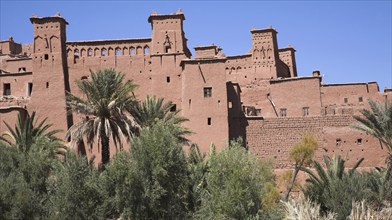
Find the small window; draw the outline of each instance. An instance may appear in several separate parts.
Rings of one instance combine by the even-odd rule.
[[[344,98],[344,103],[348,103],[348,98]]]
[[[121,54],[121,49],[119,48],[117,48],[115,52],[116,57],[117,56],[120,56]]]
[[[203,92],[204,90],[204,97],[211,97],[212,95],[212,88],[211,87],[208,87],[204,88]]]
[[[362,145],[362,139],[360,138],[358,138],[356,142],[358,146],[359,145]]]
[[[85,49],[81,49],[80,56],[83,57],[85,56]]]
[[[337,148],[339,146],[341,146],[342,141],[339,137],[337,140],[336,138],[336,144]]]
[[[304,107],[303,110],[303,116],[308,116],[309,114],[309,107]]]
[[[33,87],[33,83],[29,82],[31,83],[28,83],[27,94],[29,96],[31,96]]]
[[[106,49],[102,49],[101,54],[102,56],[106,56],[107,54],[107,50]]]
[[[46,82],[46,88],[49,88],[49,82]]]
[[[22,73],[20,72],[26,72],[26,68],[24,67],[22,67],[18,69],[18,72]]]
[[[148,54],[149,53],[149,49],[147,45],[145,48],[144,46],[144,54]]]
[[[6,95],[11,95],[11,84],[9,83],[4,83],[3,86],[3,95],[8,96]]]
[[[44,57],[45,60],[48,60],[49,59],[49,55],[47,54],[45,54]]]
[[[280,111],[280,116],[282,117],[286,117],[287,115],[287,109],[285,108],[281,108]]]
[[[207,122],[208,125],[211,125],[212,119],[211,121],[211,117],[208,117]]]
[[[131,47],[130,50],[130,55],[133,56],[135,55],[135,48]]]
[[[232,107],[232,102],[230,100],[228,103],[228,108],[231,109]]]
[[[261,109],[256,109],[256,116],[261,116]]]
[[[176,104],[173,104],[171,108],[170,107],[170,112],[175,112],[176,110]]]
[[[92,56],[93,55],[93,51],[90,47],[90,49],[88,49],[88,53],[87,54],[88,56]]]
[[[77,49],[75,49],[74,53],[75,54],[73,55],[78,57],[80,54],[79,55],[79,50]]]
[[[363,101],[363,97],[360,97],[358,98],[360,103],[364,102]]]
[[[170,77],[167,77],[166,79],[167,83],[170,83]]]

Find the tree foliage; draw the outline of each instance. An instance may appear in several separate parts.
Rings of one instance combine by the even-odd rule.
[[[288,201],[289,195],[292,189],[295,184],[296,178],[300,169],[310,164],[318,147],[318,143],[315,137],[308,133],[306,133],[300,141],[290,150],[289,157],[294,163],[294,169],[292,177],[284,196],[285,201]]]
[[[131,80],[124,82],[124,74],[119,73],[112,69],[105,69],[95,72],[91,71],[90,76],[92,80],[81,80],[75,82],[77,86],[84,96],[83,98],[78,97],[70,93],[67,94],[67,105],[71,115],[72,112],[84,115],[84,117],[80,122],[73,125],[67,132],[67,137],[70,137],[74,146],[79,144],[85,138],[89,146],[94,146],[94,139],[98,140],[97,144],[101,146],[102,159],[102,163],[105,164],[109,161],[110,156],[109,139],[111,137],[116,147],[122,148],[122,141],[129,141],[132,134],[135,130],[131,118],[125,112],[125,108],[136,104],[135,98],[132,93],[136,87]]]
[[[8,146],[16,147],[20,151],[26,153],[30,152],[31,148],[39,139],[46,138],[51,142],[51,146],[55,145],[58,147],[63,147],[61,140],[54,135],[58,134],[61,130],[50,130],[53,124],[46,124],[47,118],[44,119],[40,122],[36,120],[36,113],[34,112],[30,115],[26,111],[26,115],[24,117],[20,112],[17,117],[17,121],[13,129],[8,123],[4,122],[9,131],[5,131],[0,137],[0,142]]]
[[[270,164],[260,161],[246,151],[240,142],[231,142],[229,146],[209,158],[209,170],[206,178],[207,184],[206,189],[201,198],[201,207],[196,213],[195,217],[198,219],[242,219],[257,218],[264,205],[261,200],[267,195],[267,186],[273,183],[274,178],[272,173]]]
[[[180,110],[178,109],[172,109],[176,106],[170,101],[164,103],[164,98],[159,98],[147,96],[144,101],[140,102],[136,105],[128,106],[128,110],[134,118],[135,122],[142,128],[154,126],[158,121],[160,121],[166,124],[171,124],[173,127],[173,131],[182,143],[188,143],[189,140],[185,136],[192,133],[186,128],[181,126],[182,123],[188,121],[186,118],[179,116]]]

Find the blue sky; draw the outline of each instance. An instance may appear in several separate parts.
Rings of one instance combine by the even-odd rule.
[[[381,92],[385,86],[392,87],[392,1],[57,1],[53,0],[31,1],[12,1],[0,0],[0,36],[3,40],[13,35],[15,42],[28,43],[32,41],[32,27],[28,18],[33,14],[40,16],[49,16],[59,12],[70,24],[67,28],[67,41],[86,40],[147,37],[151,37],[151,27],[147,20],[153,9],[160,14],[169,13],[175,13],[180,7],[187,18],[184,24],[185,33],[188,40],[188,47],[192,49],[197,45],[208,45],[212,43],[221,46],[225,55],[237,55],[246,53],[251,48],[251,38],[250,31],[252,27],[263,28],[272,25],[278,32],[278,41],[279,47],[284,47],[290,44],[297,50],[296,54],[298,74],[302,76],[309,76],[313,70],[320,70],[324,76],[323,83],[341,83],[378,81]]]

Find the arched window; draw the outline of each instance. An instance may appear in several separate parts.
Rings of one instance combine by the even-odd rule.
[[[149,52],[149,48],[150,47],[146,46],[144,48],[144,54],[148,54]]]
[[[81,80],[87,80],[89,78],[87,76],[83,76],[82,75]]]
[[[130,49],[130,55],[133,56],[135,55],[135,49],[136,48],[132,47]]]
[[[80,56],[84,57],[86,52],[86,50],[84,48],[82,49],[81,50]]]
[[[121,49],[120,48],[116,48],[115,53],[116,56],[120,56],[121,54]]]
[[[87,54],[87,56],[92,56],[93,54],[93,50],[90,48],[89,47]]]
[[[81,55],[79,54],[79,50],[77,49],[74,50],[74,55],[77,56]]]
[[[99,48],[95,48],[94,52],[94,56],[98,56],[99,54]]]
[[[127,55],[128,49],[129,48],[125,47],[123,49],[123,55]]]
[[[101,56],[106,56],[107,55],[107,51],[104,47],[101,51]]]
[[[138,46],[136,49],[136,54],[139,55],[143,53],[143,50],[141,46]]]
[[[113,48],[109,47],[108,52],[108,56],[114,55],[113,54]]]

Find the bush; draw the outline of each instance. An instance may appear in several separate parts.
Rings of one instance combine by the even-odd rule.
[[[50,194],[50,219],[102,219],[105,215],[103,208],[103,202],[106,199],[103,195],[103,191],[100,185],[99,173],[94,165],[88,163],[86,157],[79,156],[73,153],[67,153],[65,162],[57,165],[53,173],[54,175],[49,184]]]
[[[270,164],[257,159],[245,150],[240,142],[231,142],[228,148],[221,150],[218,154],[210,156],[209,163],[209,171],[206,178],[207,184],[206,189],[201,198],[201,208],[195,213],[195,218],[200,219],[242,219],[257,218],[266,219],[261,215],[267,215],[269,210],[262,210],[268,207],[261,201],[274,201],[279,200],[279,195],[275,199],[273,194],[268,194],[271,190],[274,178]],[[270,198],[266,198],[268,195]]]

